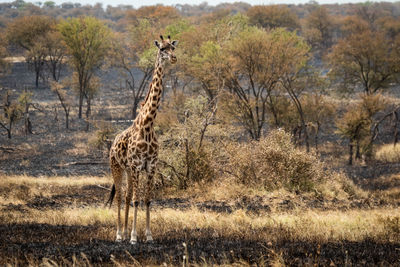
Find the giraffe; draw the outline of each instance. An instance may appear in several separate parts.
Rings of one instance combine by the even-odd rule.
[[[134,195],[134,210],[133,225],[130,240],[131,244],[137,244],[137,233],[136,228],[137,212],[139,201],[139,175],[142,171],[147,175],[146,187],[144,195],[144,200],[146,207],[146,242],[152,242],[153,241],[150,229],[150,202],[152,197],[153,185],[153,181],[157,160],[159,146],[153,128],[163,89],[162,82],[164,65],[168,60],[172,65],[177,61],[174,50],[178,43],[176,40],[171,41],[170,36],[165,40],[161,34],[161,42],[156,40],[154,43],[158,49],[152,81],[145,99],[140,108],[138,115],[131,126],[116,136],[110,150],[110,165],[114,184],[108,202],[111,206],[115,194],[116,195],[118,216],[117,221],[117,226],[116,241],[119,242],[128,237],[128,226],[129,206]],[[121,231],[122,226],[121,219],[121,198],[123,175],[126,171],[127,183],[127,188],[125,196],[125,209],[124,232]]]

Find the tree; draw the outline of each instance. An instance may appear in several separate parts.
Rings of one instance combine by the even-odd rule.
[[[331,121],[334,116],[336,110],[336,106],[333,103],[329,102],[327,98],[318,92],[314,92],[312,93],[304,94],[301,99],[302,106],[304,107],[304,113],[305,119],[308,125],[313,128],[314,140],[315,149],[318,153],[318,142],[319,135],[324,126],[331,122]]]
[[[353,33],[341,40],[334,47],[328,58],[331,65],[331,69],[329,75],[333,81],[336,81],[342,89],[348,90],[353,90],[359,87],[367,94],[373,94],[388,87],[395,77],[399,70],[398,66],[399,62],[399,58],[392,44],[385,39],[385,34],[381,32],[373,32],[369,29],[362,32]]]
[[[274,29],[274,28],[283,27],[289,30],[294,30],[299,28],[299,23],[297,15],[286,6],[284,5],[264,5],[260,6],[256,5],[248,9],[247,15],[250,19],[249,21],[251,25],[259,26],[260,27]]]
[[[176,65],[180,71],[180,80],[183,81],[182,90],[188,83],[192,82],[196,85],[200,85],[200,87],[206,94],[209,100],[213,99],[223,84],[223,69],[228,63],[227,58],[223,51],[227,44],[241,32],[248,27],[248,17],[238,14],[237,15],[224,17],[215,21],[203,23],[195,27],[181,27],[179,38],[182,48],[178,52],[179,59]]]
[[[301,124],[300,131],[303,133],[307,151],[309,152],[309,139],[306,122],[303,106],[300,100],[301,94],[307,89],[309,89],[319,84],[319,79],[318,74],[309,67],[309,55],[310,47],[306,44],[304,40],[299,37],[294,33],[283,32],[274,36],[280,39],[281,47],[279,54],[284,55],[285,61],[280,79],[280,83],[287,93],[295,106],[299,116]]]
[[[276,53],[275,55],[276,44],[265,31],[253,28],[244,31],[231,41],[227,47],[223,56],[229,61],[225,65],[230,67],[224,69],[224,75],[225,85],[232,95],[226,100],[230,99],[232,107],[230,107],[232,114],[244,127],[250,135],[252,139],[258,140],[261,136],[263,127],[266,121],[267,104],[267,97],[273,89],[279,78],[277,77],[275,68],[280,68],[279,63],[275,62]]]
[[[7,91],[4,97],[3,102],[3,107],[4,113],[0,115],[0,126],[7,131],[7,136],[10,140],[12,137],[12,127],[16,122],[22,118],[23,111],[23,107],[20,102],[11,100],[11,95],[10,91]]]
[[[165,6],[158,4],[160,5],[146,6],[140,7],[139,9],[126,12],[127,25],[138,25],[142,19],[147,19],[152,26],[159,29],[169,24],[173,21],[179,18],[179,14],[177,9],[173,7],[169,6]]]
[[[305,19],[304,32],[303,34],[310,45],[315,49],[320,49],[322,50],[330,47],[332,43],[333,32],[334,26],[334,18],[329,14],[327,9],[323,6],[319,6],[313,10]]]
[[[227,62],[224,57],[221,46],[216,43],[212,41],[208,41],[203,43],[199,49],[196,54],[192,55],[186,69],[186,74],[189,75],[199,81],[203,90],[206,94],[209,100],[214,99],[218,92],[222,88],[223,78],[223,73],[226,67]]]
[[[185,69],[192,64],[187,61],[194,53],[186,50],[193,42],[188,42],[182,49],[178,49],[176,53],[177,58],[179,59],[176,64],[171,65],[170,67],[166,69],[166,73],[165,88],[171,88],[173,94],[176,95],[179,87],[183,92],[189,83],[190,84],[193,80],[192,77],[186,75]],[[179,40],[179,46],[184,43],[188,40],[183,37],[187,33],[194,33],[195,29],[194,25],[189,21],[185,19],[175,20],[175,22],[169,25],[162,31],[167,35],[173,36],[175,39]]]
[[[154,63],[155,51],[153,45],[154,36],[153,35],[153,29],[147,20],[142,20],[140,25],[131,28],[129,32],[127,33],[116,34],[113,40],[114,43],[111,50],[110,63],[113,66],[119,69],[121,75],[124,81],[125,88],[132,92],[132,119],[135,119],[140,101],[142,100],[147,87],[150,81],[154,67]],[[138,82],[137,80],[137,70],[141,70],[141,76]]]
[[[6,31],[7,39],[12,43],[17,45],[25,50],[25,60],[33,70],[35,73],[35,84],[38,88],[40,76],[44,68],[47,54],[45,45],[41,42],[42,38],[52,30],[55,22],[52,18],[45,16],[25,16],[16,19],[9,24]]]
[[[350,36],[350,35],[362,33],[368,31],[370,31],[370,25],[364,20],[359,17],[355,16],[348,16],[343,19],[341,27],[341,31],[343,36],[346,37]]]
[[[208,98],[200,95],[195,97],[187,97],[179,93],[168,100],[164,107],[163,118],[170,117],[167,124],[164,119],[160,125],[164,133],[161,140],[168,149],[161,151],[160,162],[165,166],[169,176],[176,177],[173,181],[179,188],[184,189],[194,182],[209,181],[215,176],[212,166],[211,155],[216,148],[213,143],[225,134],[217,127],[212,127],[216,124],[215,117],[217,109],[216,98],[210,102]],[[212,140],[211,142],[206,139],[211,136]]]
[[[249,28],[231,40],[224,52],[224,56],[228,61],[226,65],[224,76],[224,83],[231,95],[230,99],[232,115],[243,125],[253,139],[258,140],[261,136],[265,124],[267,120],[267,112],[277,114],[278,97],[282,92],[279,87],[280,84],[284,88],[294,88],[288,85],[287,81],[290,81],[293,86],[297,83],[306,61],[309,48],[295,32],[290,32],[281,28],[267,32],[259,29]],[[277,115],[275,121],[277,122]]]
[[[386,34],[390,41],[391,40],[395,40],[398,35],[399,37],[400,31],[400,21],[398,18],[390,17],[392,16],[388,16],[386,17],[380,18],[377,22],[379,28],[377,29],[380,31],[382,30],[386,32]]]
[[[79,18],[71,18],[61,22],[58,27],[62,35],[71,56],[70,62],[76,74],[75,76],[77,80],[77,89],[79,97],[79,108],[78,117],[82,119],[82,108],[84,96],[87,98],[87,114],[90,114],[90,97],[94,95],[93,90],[97,89],[93,86],[92,79],[95,73],[102,65],[110,44],[110,30],[102,22],[95,18],[91,17],[83,17]]]
[[[71,87],[71,82],[72,81],[68,80],[62,83],[54,82],[51,83],[51,90],[56,93],[65,114],[65,125],[66,129],[69,129],[69,118],[72,102],[68,93],[66,89],[67,87]]]
[[[48,70],[50,73],[54,81],[59,81],[64,59],[66,54],[66,46],[64,41],[59,31],[57,31],[54,26],[53,29],[44,36],[42,38],[41,42],[45,48],[46,58],[45,62]]]
[[[24,127],[25,135],[32,134],[32,124],[30,120],[30,114],[29,110],[32,105],[33,107],[32,98],[32,93],[28,92],[25,89],[20,95],[18,98],[18,101],[22,109],[22,113],[24,120]]]
[[[356,146],[356,158],[361,158],[361,154],[371,154],[372,148],[372,141],[371,143],[373,124],[374,120],[373,117],[384,108],[385,104],[381,95],[377,94],[373,95],[364,94],[360,96],[361,100],[357,104],[349,106],[345,114],[336,123],[338,129],[337,132],[342,136],[349,140],[349,157],[348,164],[352,166],[353,162],[354,146]],[[363,151],[359,150],[363,149]]]
[[[378,5],[378,3],[366,2],[356,6],[355,10],[355,14],[362,19],[367,22],[372,27],[374,27],[375,21],[381,17],[385,15],[386,12],[381,8]]]

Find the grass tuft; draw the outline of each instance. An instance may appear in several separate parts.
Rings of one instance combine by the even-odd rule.
[[[390,144],[386,144],[381,146],[377,149],[375,156],[376,159],[380,161],[385,162],[391,163],[400,162],[400,145],[396,144],[397,145]]]

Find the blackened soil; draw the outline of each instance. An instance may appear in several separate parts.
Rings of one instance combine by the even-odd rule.
[[[188,255],[190,263],[199,263],[204,262],[220,264],[243,260],[249,263],[268,263],[279,258],[289,265],[309,265],[314,264],[326,266],[333,263],[337,266],[351,265],[358,266],[367,266],[386,265],[400,266],[400,244],[390,243],[379,243],[372,240],[364,240],[360,242],[349,242],[351,241],[320,243],[281,239],[274,243],[262,240],[233,239],[213,236],[213,232],[206,229],[190,230],[166,233],[162,238],[156,238],[154,242],[150,244],[141,242],[134,246],[126,242],[116,243],[109,238],[101,238],[102,226],[56,226],[45,224],[14,224],[8,225],[2,224],[0,228],[0,264],[10,263],[14,259],[18,259],[20,264],[26,264],[29,259],[39,261],[44,258],[48,258],[60,263],[67,261],[72,262],[73,257],[82,258],[82,252],[93,265],[112,264],[112,260],[125,263],[133,263],[134,259],[142,263],[160,264],[165,262],[169,264],[181,265],[184,255]],[[185,253],[184,242],[188,247]]]
[[[55,186],[49,187],[43,186],[43,191],[52,193],[51,197],[39,195],[30,196],[30,190],[28,186],[24,185],[11,185],[8,187],[0,187],[0,196],[6,199],[11,194],[17,194],[19,198],[23,199],[26,203],[26,205],[21,205],[9,204],[0,206],[0,210],[7,211],[22,211],[28,208],[41,210],[50,209],[57,209],[67,207],[82,207],[104,205],[106,197],[108,195],[108,191],[104,189],[111,186],[104,184],[99,186],[95,185],[89,185],[81,187],[75,186],[71,186],[62,188]]]

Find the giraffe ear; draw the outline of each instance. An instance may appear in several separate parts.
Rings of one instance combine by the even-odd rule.
[[[154,43],[156,47],[160,49],[160,43],[156,40],[155,39]]]
[[[178,44],[178,40],[175,40],[170,43],[175,47],[177,47]]]

